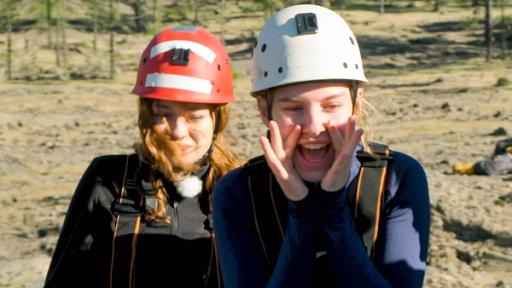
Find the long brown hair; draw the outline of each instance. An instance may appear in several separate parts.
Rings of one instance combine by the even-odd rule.
[[[145,216],[152,220],[170,222],[170,218],[167,213],[166,209],[168,202],[168,196],[161,179],[155,177],[157,171],[164,175],[170,181],[175,181],[177,177],[172,165],[165,155],[165,151],[162,151],[157,144],[159,135],[155,132],[153,112],[152,106],[155,100],[139,97],[138,108],[139,113],[138,124],[140,135],[140,140],[136,150],[141,160],[149,164],[151,168],[149,178],[153,188],[156,192],[155,196],[158,204],[155,209],[147,209]],[[229,118],[229,107],[225,104],[212,104],[210,107],[210,112],[215,125],[211,151],[209,159],[209,168],[205,180],[204,186],[207,193],[211,194],[215,184],[218,179],[229,171],[241,165],[241,161],[237,157],[226,145],[223,132],[227,125]]]

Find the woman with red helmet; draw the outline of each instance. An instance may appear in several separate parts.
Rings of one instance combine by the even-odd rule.
[[[154,37],[142,54],[133,93],[139,96],[138,123],[140,134],[140,141],[134,154],[102,156],[94,159],[82,177],[71,202],[47,275],[45,287],[155,287],[164,283],[178,287],[213,287],[218,285],[215,245],[211,219],[210,195],[216,180],[240,163],[223,142],[223,132],[228,120],[228,103],[234,101],[232,76],[229,57],[219,40],[205,29],[187,26],[167,29]]]

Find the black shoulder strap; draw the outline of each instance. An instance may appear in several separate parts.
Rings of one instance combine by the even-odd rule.
[[[392,159],[390,151],[386,145],[374,143],[369,143],[373,153],[361,150],[357,152],[357,157],[361,163],[357,184],[353,210],[355,222],[369,255],[373,258],[375,251],[375,245],[378,235],[381,206],[384,196],[386,182],[387,168],[388,160]]]
[[[109,287],[131,287],[133,282],[134,260],[136,256],[137,241],[139,232],[142,213],[142,199],[137,190],[135,180],[135,175],[139,163],[137,155],[127,155],[125,163],[120,168],[124,169],[122,179],[117,179],[113,181],[120,181],[120,188],[111,209],[115,217],[115,223],[112,240],[111,261]],[[119,174],[115,172],[113,170],[112,174]]]
[[[255,224],[264,255],[270,265],[269,267],[273,267],[277,259],[284,236],[284,228],[287,212],[287,202],[263,156],[261,156],[250,160],[243,168],[249,170],[248,186],[251,199]]]

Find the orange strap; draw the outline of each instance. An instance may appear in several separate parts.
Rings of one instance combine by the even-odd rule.
[[[373,258],[375,251],[375,244],[378,238],[379,226],[382,203],[384,198],[387,170],[387,160],[390,159],[390,152],[387,146],[381,145],[377,148],[381,150],[377,154],[361,153],[359,159],[361,162],[361,166],[358,178],[353,211],[355,220],[364,243],[367,249],[369,255]]]
[[[111,264],[110,270],[109,285],[110,288],[119,286],[128,287],[132,287],[134,281],[135,261],[137,246],[137,241],[140,229],[140,222],[141,216],[139,215],[135,217],[118,214],[116,218],[112,241]],[[132,222],[133,224],[133,229],[131,245],[131,257],[129,267],[128,278],[126,278],[120,273],[119,277],[114,277],[116,265],[122,266],[124,263],[116,263],[116,248],[119,246],[115,244],[118,236],[118,232],[120,227]],[[126,196],[125,182],[127,177],[129,160],[129,155],[127,155],[122,185],[119,195],[119,199],[115,200],[119,203],[123,203],[123,201]],[[118,280],[122,280],[121,283],[117,283]],[[134,217],[136,221],[133,221]],[[116,283],[113,283],[115,279]],[[128,284],[122,284],[126,282]],[[119,284],[121,285],[114,285]]]

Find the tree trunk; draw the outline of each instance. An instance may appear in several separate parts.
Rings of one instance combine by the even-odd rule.
[[[193,24],[195,25],[199,25],[200,22],[199,17],[199,11],[200,1],[198,0],[194,0],[194,15]]]
[[[439,12],[441,4],[440,3],[441,0],[434,0],[434,3],[433,12]]]
[[[132,5],[134,6],[132,6],[134,13],[135,20],[135,24],[137,31],[138,32],[142,32],[145,30],[145,26],[143,25],[142,18],[143,16],[142,3],[140,0],[136,0]]]
[[[328,7],[328,8],[331,7],[331,1],[329,0],[318,0],[317,3],[317,4],[321,6]]]
[[[52,13],[52,0],[46,0],[46,19],[47,27],[48,47],[50,50],[53,44],[52,37]]]
[[[55,29],[53,29],[55,36],[53,45],[53,49],[55,53],[56,62],[56,66],[59,67],[61,67],[62,63],[61,59],[61,55],[60,51],[61,47],[60,38],[60,20],[58,16],[57,15]]]
[[[115,0],[109,0],[110,30],[110,39],[109,43],[110,49],[109,48],[110,60],[110,71],[109,75],[110,79],[114,79],[114,67],[115,63],[114,58],[114,6],[113,1]]]
[[[62,20],[61,5],[64,5],[59,0],[55,0],[54,4],[56,11],[56,16],[55,39],[55,47],[57,67],[66,66],[65,45],[65,38],[63,25]]]
[[[492,4],[491,0],[486,0],[485,15],[485,33],[486,53],[486,60],[488,63],[491,59],[491,55],[492,35],[492,16],[491,12]]]
[[[158,12],[157,8],[158,6],[158,2],[157,0],[153,0],[152,11],[153,21],[153,25],[154,32],[155,34],[158,29],[159,23],[158,15],[157,12]]]
[[[345,9],[346,11],[347,1],[348,0],[339,0],[339,5],[340,9],[344,11]]]
[[[98,1],[94,0],[93,0],[92,5],[93,5],[92,9],[93,7],[93,51],[96,52],[97,52],[97,43],[98,25]]]
[[[501,52],[502,58],[505,58],[507,55],[507,42],[506,38],[508,34],[508,26],[506,25],[505,10],[505,0],[501,0],[500,5],[501,3],[501,25],[503,28],[503,30],[501,34]]]
[[[501,22],[504,28],[505,29],[506,29],[505,22],[505,0],[501,0],[500,2],[501,18]]]
[[[220,5],[220,26],[221,32],[220,39],[223,45],[225,45],[225,34],[224,25],[225,21],[224,10],[226,9],[226,5],[225,0],[221,0]]]
[[[382,14],[386,13],[385,12],[385,3],[384,1],[386,0],[380,0],[380,9],[379,13]]]
[[[66,23],[61,21],[60,27],[61,41],[61,54],[63,65],[66,69],[67,67],[68,62],[67,55],[67,46],[66,27]]]
[[[7,53],[6,57],[7,73],[7,78],[8,80],[12,80],[12,41],[11,35],[12,31],[12,14],[11,0],[7,0],[6,11],[7,39]]]

